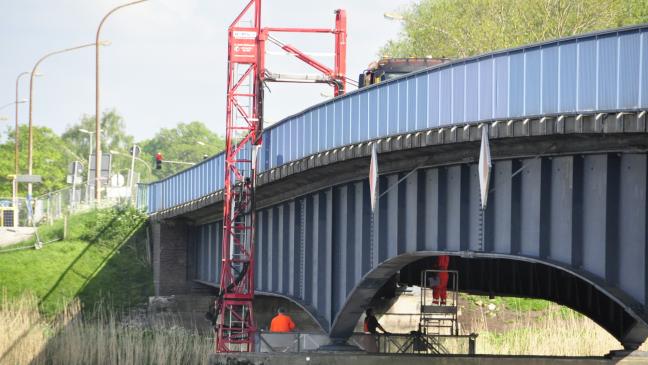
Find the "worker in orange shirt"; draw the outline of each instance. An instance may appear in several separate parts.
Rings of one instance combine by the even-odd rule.
[[[290,316],[287,315],[284,308],[280,307],[276,316],[272,320],[270,326],[270,332],[275,332],[279,333],[284,332],[290,332],[294,330],[296,326]]]
[[[433,289],[433,303],[435,304],[446,305],[447,294],[448,272],[443,270],[447,270],[449,265],[449,255],[443,255],[441,256],[437,256],[437,260],[436,269],[442,271],[438,273],[438,283]]]

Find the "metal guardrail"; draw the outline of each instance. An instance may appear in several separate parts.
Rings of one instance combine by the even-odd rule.
[[[648,57],[643,57],[640,53],[648,33],[648,24],[545,42],[486,54],[445,64],[368,87],[314,106],[287,118],[263,131],[263,146],[259,155],[259,172],[265,171],[304,157],[354,143],[437,127],[561,114],[592,113],[599,111],[628,111],[648,108],[648,74],[640,70],[648,69]],[[219,154],[192,167],[160,181],[148,185],[147,207],[150,214],[206,196],[222,188],[224,168],[223,154]]]
[[[475,355],[477,334],[463,335],[428,335],[416,332],[408,334],[386,334],[376,335],[361,333],[355,333],[349,338],[347,345],[356,346],[359,350],[372,353],[395,353],[429,355],[450,354],[460,354]],[[256,334],[256,352],[267,352],[294,353],[316,351],[322,346],[331,344],[330,338],[323,334],[293,332],[289,333],[267,333],[261,332]]]
[[[94,189],[85,185],[78,185],[74,187],[69,187],[55,191],[39,196],[33,198],[29,207],[26,198],[18,198],[15,203],[13,198],[0,198],[0,227],[21,227],[45,224],[51,224],[55,220],[62,218],[66,214],[81,211],[97,207],[94,197]],[[131,197],[126,197],[112,196],[105,188],[102,192],[102,199],[99,207],[108,207],[129,201]]]

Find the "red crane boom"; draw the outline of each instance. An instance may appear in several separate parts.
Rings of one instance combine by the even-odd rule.
[[[336,25],[334,29],[309,28],[261,28],[261,0],[251,0],[228,29],[228,60],[225,161],[223,219],[222,261],[220,281],[220,294],[216,304],[217,314],[216,342],[215,347],[217,352],[249,352],[254,350],[254,339],[256,328],[253,314],[254,282],[255,216],[254,194],[256,185],[256,154],[262,142],[263,114],[263,87],[265,81],[293,81],[270,76],[265,67],[265,50],[267,41],[271,41],[323,74],[317,81],[333,85],[336,96],[344,93],[346,86],[346,15],[344,10],[336,10]],[[335,62],[333,70],[292,46],[281,43],[268,35],[272,32],[331,33],[335,35]]]

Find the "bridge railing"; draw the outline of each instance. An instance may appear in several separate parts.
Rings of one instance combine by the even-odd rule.
[[[402,334],[387,334],[375,335],[363,333],[355,333],[348,339],[347,344],[356,347],[360,350],[373,353],[427,354],[431,355],[446,354],[460,354],[475,355],[477,334],[450,336],[452,335],[430,335],[418,333]],[[325,334],[293,332],[285,333],[278,333],[258,332],[256,336],[256,352],[268,352],[293,353],[315,351],[321,347],[332,344],[330,338]]]
[[[357,142],[437,127],[550,115],[611,111],[634,110],[648,107],[648,24],[561,39],[490,53],[445,64],[368,87],[316,105],[287,118],[264,130],[262,149],[259,156],[259,171],[264,171],[310,155]],[[191,201],[221,189],[224,170],[224,154],[219,154],[171,177],[149,185],[148,211],[152,213]]]

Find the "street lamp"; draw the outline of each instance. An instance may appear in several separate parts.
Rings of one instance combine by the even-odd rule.
[[[9,102],[11,103],[8,103],[4,105],[0,106],[0,110],[1,110],[5,108],[14,104],[14,102]]]
[[[95,122],[96,144],[96,156],[95,161],[96,161],[95,184],[95,199],[98,204],[100,200],[100,190],[101,186],[100,182],[101,162],[101,147],[100,124],[100,79],[99,75],[100,64],[99,62],[100,58],[99,45],[100,34],[103,24],[111,14],[122,8],[144,2],[149,0],[137,0],[116,7],[109,11],[101,20],[97,29],[95,45],[95,82],[96,80],[95,89]]]
[[[90,170],[92,153],[93,149],[93,134],[95,134],[95,131],[90,131],[79,127],[78,131],[89,135],[89,148],[87,173],[86,190],[86,198],[88,201],[89,197],[90,175]],[[104,130],[100,130],[101,133]],[[96,186],[96,181],[95,184]]]
[[[404,20],[404,16],[402,14],[395,12],[385,12],[383,15],[385,19],[390,20],[402,21]]]
[[[63,49],[51,52],[43,56],[37,61],[32,70],[30,76],[29,99],[29,117],[28,140],[28,175],[32,175],[33,165],[33,135],[32,131],[33,123],[33,86],[34,78],[37,74],[38,67],[43,61],[51,56],[76,50],[87,47],[94,46],[98,44],[105,45],[99,42],[100,43],[93,43],[85,44],[70,48]],[[28,199],[31,199],[32,191],[32,185],[31,181],[28,185]]]
[[[138,157],[135,157],[134,159],[141,162],[146,166],[149,173],[149,176],[152,176],[153,174],[151,166],[144,160]],[[132,156],[123,152],[113,150],[108,151],[112,154],[128,157],[132,157]]]
[[[15,143],[14,160],[15,174],[13,192],[14,206],[17,206],[18,202],[17,198],[19,189],[17,178],[19,174],[19,141],[20,136],[19,125],[19,104],[27,103],[27,99],[19,99],[19,85],[20,79],[24,76],[29,75],[29,72],[26,71],[19,74],[16,79],[15,98],[15,129],[14,133]],[[34,76],[42,76],[39,72]]]

